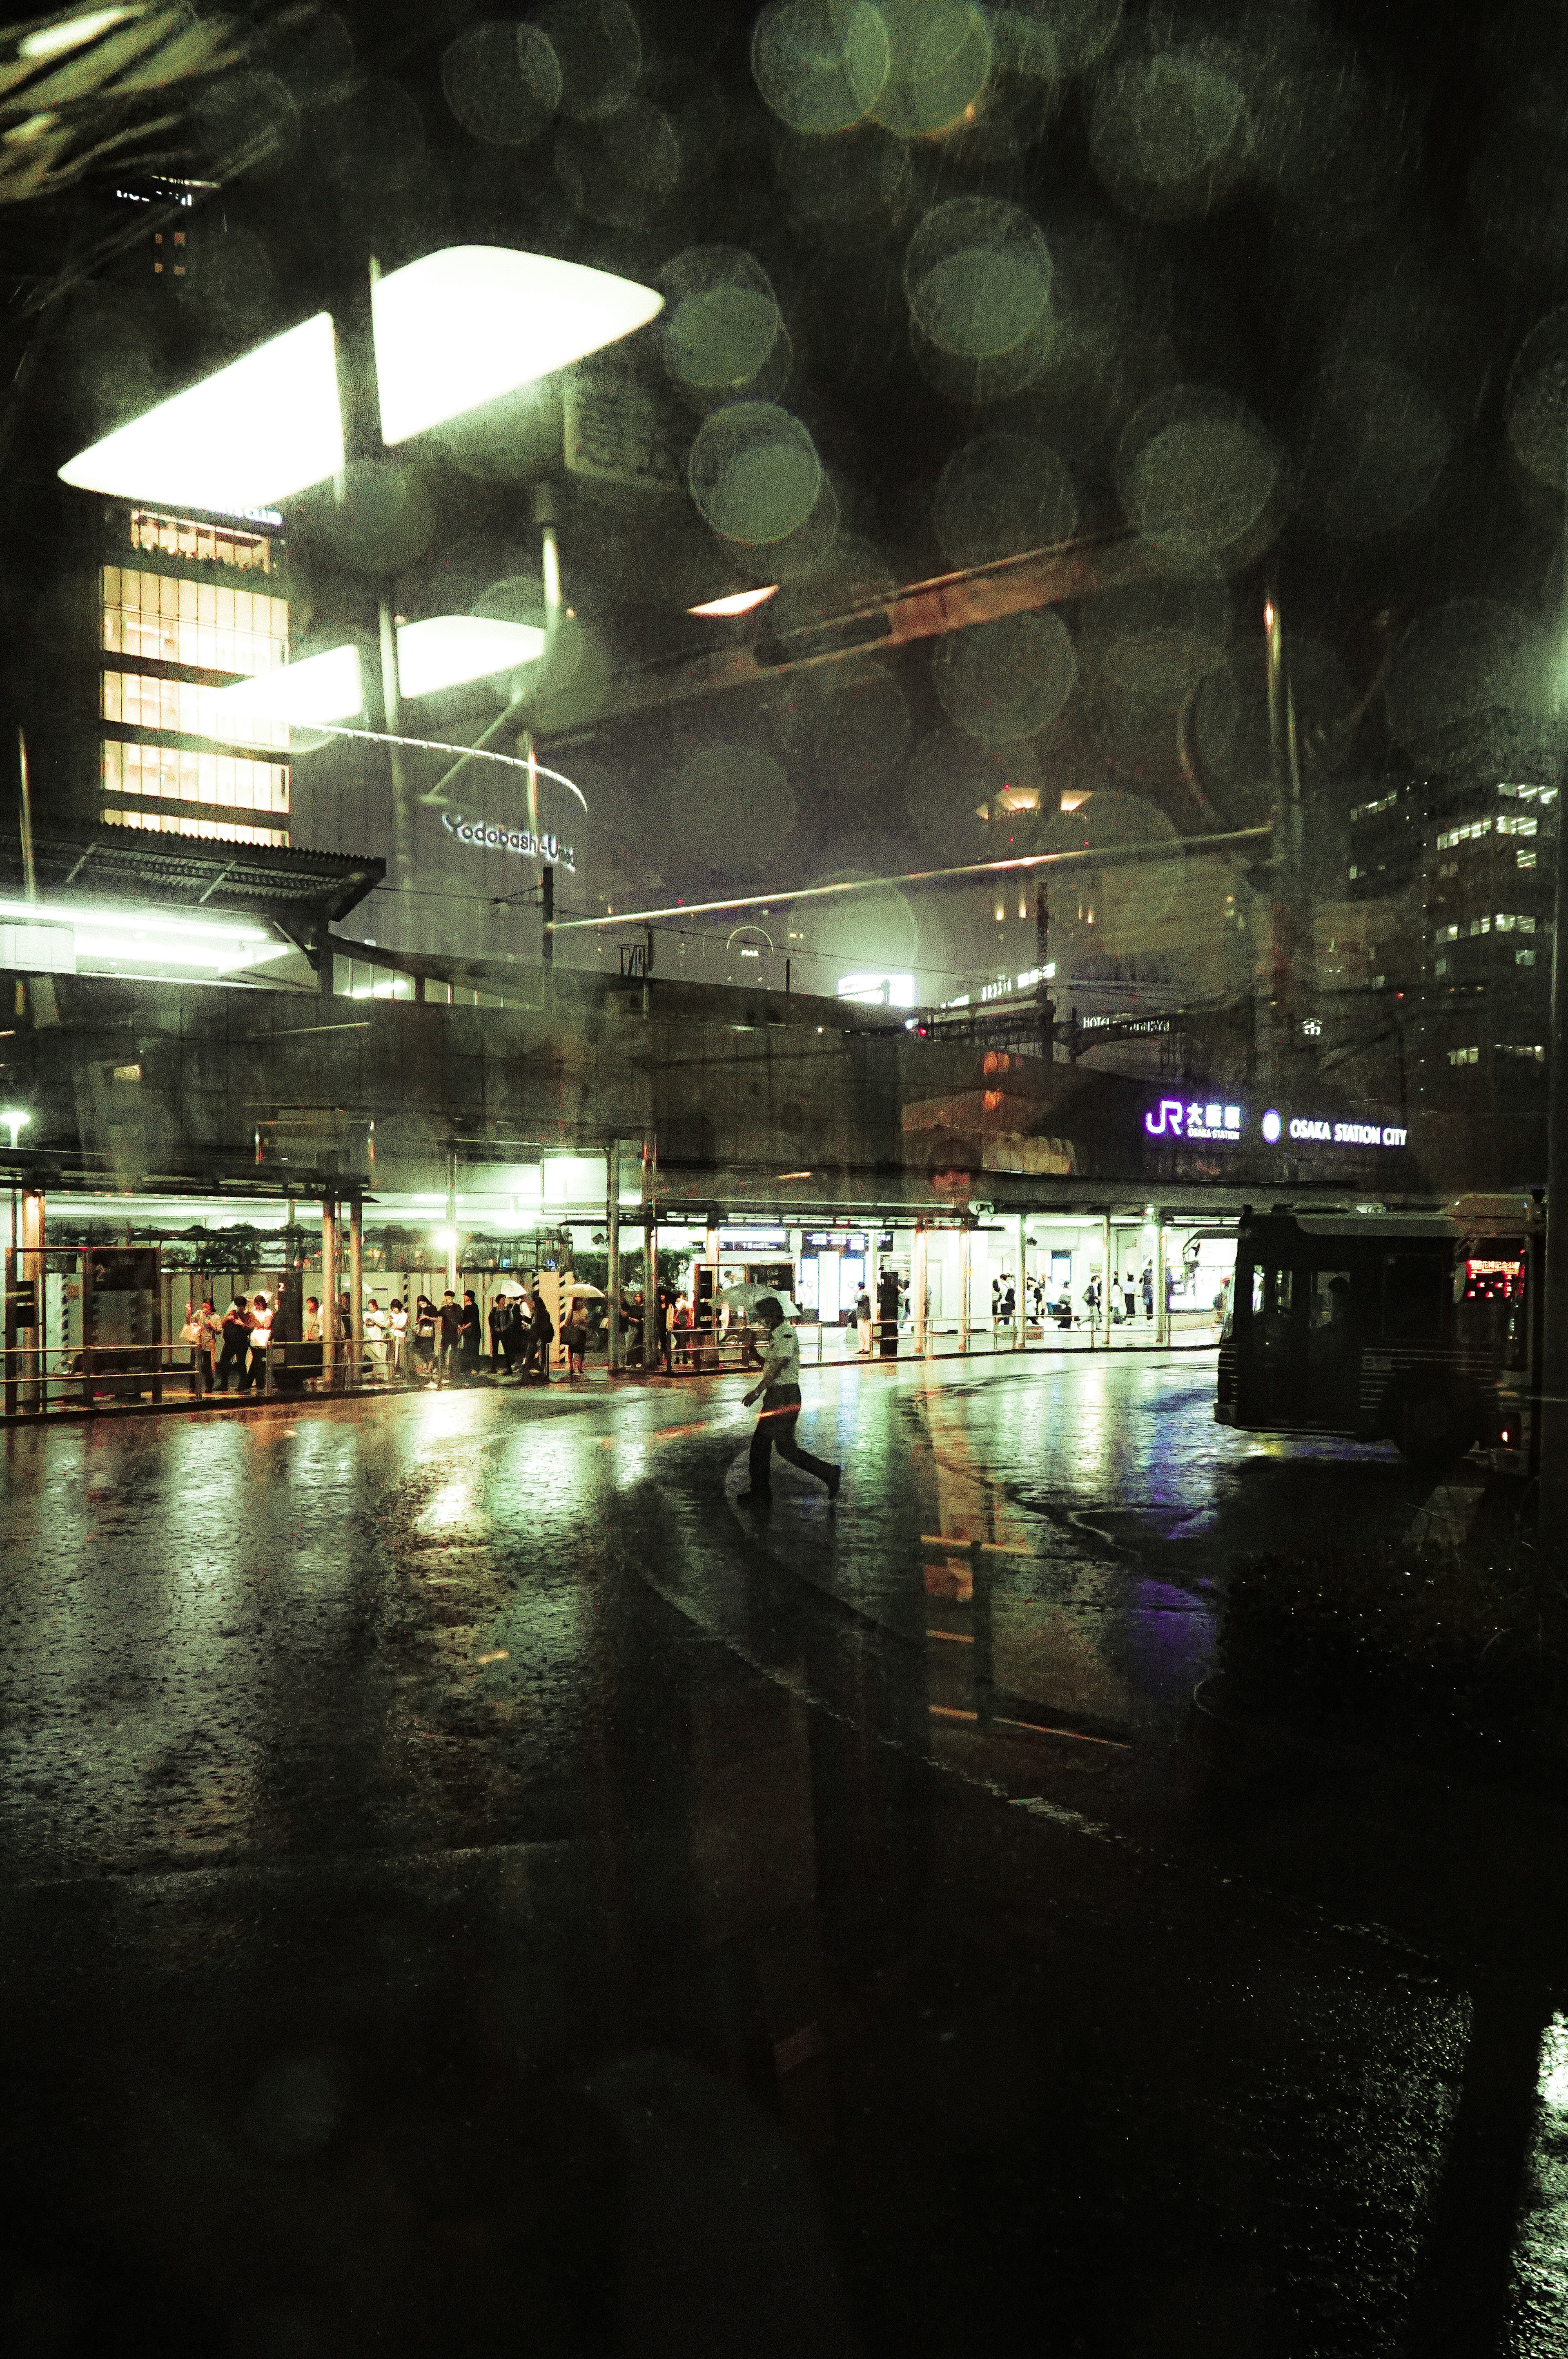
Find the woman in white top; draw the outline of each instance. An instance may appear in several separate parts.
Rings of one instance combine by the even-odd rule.
[[[401,1299],[395,1297],[391,1301],[387,1317],[386,1360],[388,1375],[395,1378],[403,1373],[404,1344],[408,1324],[407,1312]]]
[[[250,1314],[250,1353],[247,1364],[242,1375],[241,1389],[263,1388],[265,1383],[274,1308],[264,1294],[257,1293],[253,1299]]]

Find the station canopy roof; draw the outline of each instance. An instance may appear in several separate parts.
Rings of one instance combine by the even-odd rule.
[[[383,881],[386,865],[382,858],[289,847],[256,846],[111,828],[71,839],[35,838],[34,860],[38,894],[52,903],[106,900],[159,908],[222,911],[266,919],[294,940],[318,939],[356,908]],[[0,848],[0,893],[15,897],[25,888],[20,848],[14,841]]]

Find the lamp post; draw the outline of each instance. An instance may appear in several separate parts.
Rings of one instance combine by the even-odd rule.
[[[473,245],[444,248],[385,275],[370,260],[368,318],[350,319],[341,345],[331,316],[321,311],[106,436],[58,471],[67,484],[103,495],[229,515],[266,506],[330,480],[342,498],[351,460],[379,464],[385,452],[574,363],[644,326],[664,306],[656,291],[603,271],[514,249]],[[544,490],[534,505],[542,533],[545,631],[499,625],[538,643],[528,657],[497,656],[492,624],[486,652],[427,676],[426,692],[503,672],[549,649],[560,620],[561,597],[554,495]],[[400,737],[404,698],[414,694],[411,641],[432,625],[399,625],[390,582],[378,594],[380,713],[388,741]],[[288,708],[297,678],[269,697],[222,691],[232,712],[268,707],[271,719],[341,721],[363,708],[355,658],[347,710],[325,710],[319,657],[299,667],[318,701],[308,715]],[[402,746],[390,741],[393,886],[406,891],[413,876],[412,804]]]

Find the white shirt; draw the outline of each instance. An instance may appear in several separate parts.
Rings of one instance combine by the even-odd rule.
[[[761,1382],[766,1389],[786,1385],[798,1386],[800,1379],[800,1360],[798,1336],[793,1326],[786,1320],[774,1329],[772,1338],[765,1350]]]

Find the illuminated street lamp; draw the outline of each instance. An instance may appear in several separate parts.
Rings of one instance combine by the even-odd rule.
[[[635,282],[558,258],[488,245],[443,248],[384,276],[371,263],[371,319],[380,428],[370,438],[384,450],[460,418],[636,332],[662,310],[663,296]],[[322,311],[115,430],[59,468],[65,484],[99,494],[229,515],[266,507],[330,478],[341,486],[349,459],[337,332]],[[399,736],[402,695],[420,696],[515,669],[544,654],[561,607],[554,523],[543,512],[546,631],[472,617],[439,617],[411,625],[395,621],[389,593],[380,599],[381,714],[388,739]],[[219,695],[217,734],[242,739],[257,726],[341,721],[363,709],[358,652],[341,647]],[[401,749],[392,742],[395,881],[405,882],[411,857]]]
[[[27,1110],[14,1108],[0,1109],[0,1124],[8,1127],[10,1134],[9,1145],[14,1152],[18,1147],[20,1130],[30,1123],[32,1117]]]

